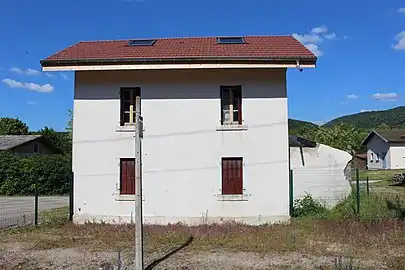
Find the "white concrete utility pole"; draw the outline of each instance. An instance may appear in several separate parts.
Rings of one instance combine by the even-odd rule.
[[[141,159],[142,158],[141,151],[141,140],[143,136],[143,119],[140,113],[141,100],[139,96],[136,97],[135,112],[135,192],[135,230],[135,270],[144,270],[143,255],[143,223],[142,200],[142,173],[141,168],[142,164]]]

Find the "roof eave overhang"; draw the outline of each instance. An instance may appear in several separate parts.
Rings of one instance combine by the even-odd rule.
[[[372,130],[363,141],[361,144],[361,145],[366,146],[368,142],[374,134],[375,135],[376,135],[381,138],[384,142],[389,143],[389,141],[374,130]]]
[[[153,58],[139,59],[104,59],[52,60],[41,60],[42,71],[69,71],[114,70],[167,69],[205,69],[234,68],[296,68],[298,63],[300,68],[316,68],[316,58],[249,58],[245,57],[235,58],[208,58],[167,58],[151,59]]]

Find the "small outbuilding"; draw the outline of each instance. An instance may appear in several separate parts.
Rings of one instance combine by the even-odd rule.
[[[350,194],[351,190],[350,180],[347,171],[347,166],[352,159],[352,156],[346,152],[332,147],[294,136],[290,135],[290,167],[293,171],[293,199],[303,198],[308,193],[315,199],[321,200],[326,206],[333,207],[343,199]]]

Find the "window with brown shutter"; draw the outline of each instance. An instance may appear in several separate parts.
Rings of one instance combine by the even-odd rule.
[[[222,195],[243,195],[243,157],[223,157],[222,160]]]
[[[135,159],[133,158],[121,158],[120,161],[120,168],[121,172],[120,179],[120,194],[123,195],[135,195]]]
[[[140,97],[140,93],[141,91],[139,87],[135,88],[121,88],[120,95],[120,125],[122,126],[130,124],[130,125],[135,123],[135,114],[136,108],[135,110],[136,102],[136,97]]]
[[[221,125],[237,124],[242,125],[242,86],[221,86]]]

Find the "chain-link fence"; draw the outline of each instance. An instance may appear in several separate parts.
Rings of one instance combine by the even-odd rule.
[[[24,226],[39,225],[42,221],[42,214],[46,211],[54,209],[65,208],[69,206],[69,196],[39,196],[36,195],[32,196],[0,196],[0,228],[20,227]]]

